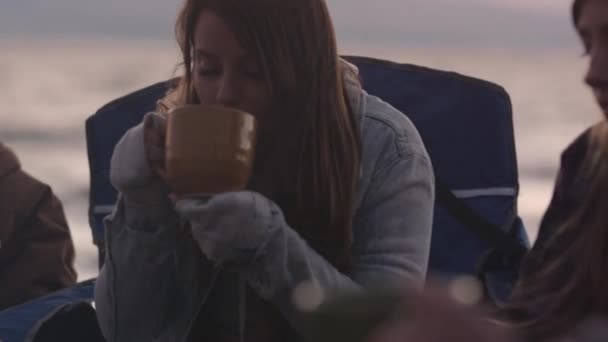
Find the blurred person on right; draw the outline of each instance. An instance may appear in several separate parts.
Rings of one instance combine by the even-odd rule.
[[[577,138],[562,154],[561,165],[552,200],[541,224],[537,241],[523,262],[519,280],[514,289],[511,300],[502,311],[503,318],[507,319],[521,336],[530,341],[548,341],[561,340],[588,341],[595,340],[602,324],[588,325],[589,321],[599,322],[598,318],[605,317],[608,312],[608,122],[603,120]],[[572,9],[573,23],[584,45],[589,64],[585,80],[592,90],[606,118],[608,118],[608,0],[575,0]],[[600,340],[608,340],[606,333]]]

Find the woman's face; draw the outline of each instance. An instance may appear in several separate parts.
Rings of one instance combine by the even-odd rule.
[[[581,12],[577,29],[582,40],[589,58],[589,65],[587,74],[585,78],[586,83],[591,87],[596,98],[606,118],[608,118],[608,1],[604,0],[586,0]]]
[[[219,16],[210,11],[203,11],[198,19],[194,34],[194,53],[193,78],[195,90],[198,97],[203,104],[219,105],[239,109],[250,113],[259,118],[269,113],[272,106],[271,96],[261,66],[253,54],[242,47],[231,30]]]

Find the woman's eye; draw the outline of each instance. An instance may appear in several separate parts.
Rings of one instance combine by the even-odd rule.
[[[258,63],[250,62],[248,62],[241,66],[242,73],[247,77],[253,80],[260,81],[265,79],[264,74]]]
[[[258,70],[246,70],[245,73],[246,76],[254,80],[259,81],[264,79],[264,76],[262,72]]]
[[[199,69],[198,70],[198,74],[203,77],[213,77],[217,76],[221,74],[221,70],[217,68],[201,68]]]

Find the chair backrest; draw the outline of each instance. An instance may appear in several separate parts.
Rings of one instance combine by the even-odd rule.
[[[378,96],[409,116],[419,130],[431,156],[437,178],[453,191],[456,196],[476,211],[488,221],[500,227],[509,226],[517,209],[518,177],[510,99],[504,89],[492,83],[450,72],[362,57],[345,57],[359,67],[364,88],[370,93]],[[168,83],[164,81],[116,100],[105,106],[87,120],[86,127],[91,179],[90,204],[90,221],[95,242],[103,254],[103,218],[111,211],[116,199],[116,193],[109,181],[110,159],[114,146],[127,129],[139,123],[145,113],[154,109],[156,101],[167,91]],[[435,211],[430,266],[431,271],[452,274],[475,274],[479,258],[490,248],[489,244],[467,229],[438,204]],[[523,226],[519,225],[516,232],[523,240],[527,239]]]
[[[105,237],[103,219],[113,210],[117,197],[117,193],[110,182],[109,176],[110,162],[114,147],[128,129],[140,123],[143,118],[144,114],[155,109],[156,101],[165,94],[169,87],[169,82],[160,82],[115,100],[105,105],[86,120],[86,137],[90,176],[89,213],[89,222],[93,235],[93,242],[100,250],[100,256],[103,255]],[[104,259],[99,259],[101,264]]]

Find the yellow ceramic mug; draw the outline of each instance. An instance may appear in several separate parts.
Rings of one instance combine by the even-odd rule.
[[[256,121],[251,114],[234,109],[216,106],[204,105],[187,105],[173,108],[168,114],[168,121],[166,143],[166,158],[167,180],[173,192],[179,197],[196,194],[213,194],[222,192],[244,190],[249,180],[253,164],[257,130]]]

